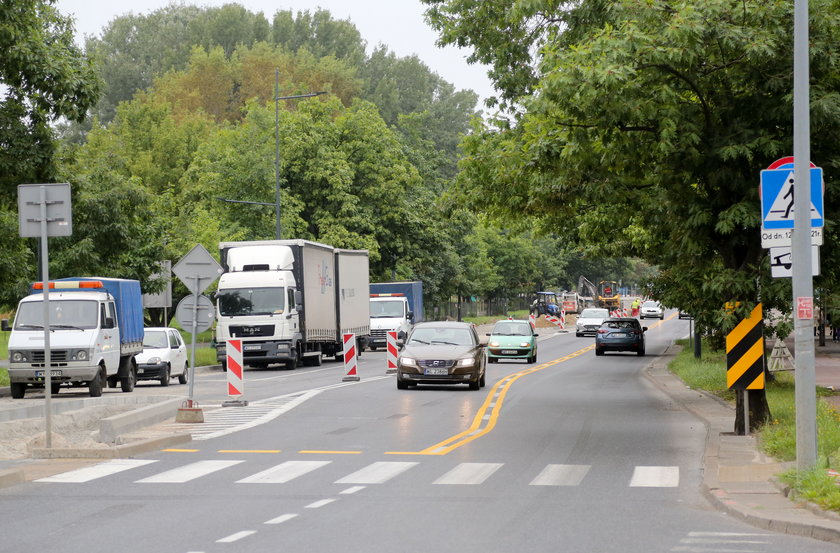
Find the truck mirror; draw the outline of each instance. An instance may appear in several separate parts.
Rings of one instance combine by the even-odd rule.
[[[412,311],[408,311],[406,315],[406,318],[413,321],[414,317],[414,312]]]
[[[5,319],[0,320],[0,330],[5,331],[10,331],[11,329],[8,319],[3,318]]]

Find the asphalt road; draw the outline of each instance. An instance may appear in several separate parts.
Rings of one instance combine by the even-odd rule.
[[[660,551],[802,553],[836,551],[836,545],[759,530],[732,519],[712,508],[700,494],[701,458],[706,430],[696,418],[681,410],[646,380],[642,369],[675,338],[687,335],[688,322],[673,318],[662,323],[647,321],[648,357],[625,354],[594,355],[593,340],[563,333],[540,341],[538,363],[511,362],[490,365],[486,389],[441,386],[397,391],[393,376],[386,376],[384,352],[364,352],[359,368],[361,383],[342,383],[343,369],[337,362],[294,370],[246,371],[247,408],[217,409],[221,417],[188,445],[131,459],[99,463],[80,471],[0,490],[0,513],[6,526],[0,552],[186,552],[295,551],[328,552],[598,552],[647,553]],[[224,372],[199,373],[196,398],[208,405],[224,401]]]

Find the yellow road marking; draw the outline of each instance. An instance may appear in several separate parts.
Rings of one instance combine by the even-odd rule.
[[[460,433],[420,451],[414,452],[384,452],[390,455],[444,455],[489,433],[495,426],[505,397],[512,384],[521,377],[534,373],[575,358],[595,348],[593,344],[565,356],[540,365],[519,371],[503,378],[493,386],[475,416],[470,427]],[[481,428],[489,409],[491,410],[485,426]]]
[[[363,451],[353,451],[331,450],[301,450],[297,452],[300,454],[361,454]]]

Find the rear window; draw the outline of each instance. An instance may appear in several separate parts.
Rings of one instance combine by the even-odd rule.
[[[605,309],[585,309],[580,313],[580,318],[606,318],[608,315],[608,311]]]

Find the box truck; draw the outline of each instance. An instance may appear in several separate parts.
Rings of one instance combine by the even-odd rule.
[[[66,383],[87,385],[91,397],[100,397],[105,384],[115,387],[119,380],[123,392],[133,391],[136,382],[137,370],[135,355],[141,352],[144,332],[142,298],[139,282],[135,280],[91,277],[73,277],[49,282],[49,293],[50,366],[46,367],[44,335],[44,296],[43,283],[34,283],[30,295],[22,299],[18,305],[12,327],[5,318],[2,322],[2,330],[10,330],[9,345],[9,375],[12,398],[23,398],[28,388],[43,388],[45,384],[45,371],[50,370],[51,393],[58,393],[61,385]]]
[[[323,355],[343,359],[343,332],[355,332],[361,351],[370,335],[367,305],[369,290],[369,259],[367,250],[340,250],[324,244],[300,239],[294,240],[220,242],[220,259],[223,270],[215,297],[217,314],[215,335],[218,361],[226,371],[226,341],[235,338],[243,340],[243,360],[246,365],[259,368],[278,363],[293,370],[299,363],[307,365],[321,365]]]
[[[370,283],[370,330],[371,336],[369,344],[372,350],[386,346],[387,340],[387,332],[392,331],[397,332],[397,339],[405,340],[413,325],[424,320],[423,307],[423,286],[421,281],[399,281],[395,282]]]

